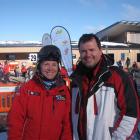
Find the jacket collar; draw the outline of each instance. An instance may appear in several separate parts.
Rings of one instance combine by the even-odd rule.
[[[41,73],[40,74],[37,70],[34,76],[33,75],[33,80],[42,86],[45,87],[44,81],[44,77],[43,79]],[[52,87],[54,88],[60,86],[66,85],[65,84],[65,82],[64,81],[59,74],[58,74],[56,78],[54,79],[55,81],[55,86]]]
[[[109,72],[109,68],[112,64],[113,66],[114,60],[109,57],[109,56],[102,54],[101,58],[98,64],[92,69],[91,68],[92,79],[94,78],[97,82],[100,76],[105,74],[108,70]],[[83,65],[81,61],[80,61],[77,66],[76,70],[74,72],[71,76],[72,80],[72,86],[75,85],[77,85],[81,90],[82,86],[82,77],[84,76],[88,76],[85,74],[89,73],[88,70],[91,71]]]

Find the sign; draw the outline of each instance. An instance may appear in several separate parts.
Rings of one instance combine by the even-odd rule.
[[[60,26],[56,26],[51,30],[50,37],[51,35],[52,44],[57,46],[60,50],[61,51],[62,59],[64,65],[68,73],[68,75],[71,75],[72,71],[72,64],[73,66],[72,62],[73,64],[72,59],[72,52],[71,41],[70,36],[68,32],[64,27]]]
[[[37,62],[37,53],[30,53],[28,59],[29,57],[29,60],[33,62]]]
[[[49,34],[47,33],[45,33],[42,38],[42,42],[43,46],[50,45],[52,44],[52,42]]]

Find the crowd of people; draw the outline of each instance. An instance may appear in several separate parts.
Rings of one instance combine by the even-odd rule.
[[[19,65],[15,65],[13,70],[12,71],[8,60],[7,60],[3,62],[5,63],[4,64],[0,63],[0,81],[6,83],[11,82],[11,81],[10,77],[14,77],[17,78],[22,77],[25,79],[22,81],[26,81],[32,78],[35,70],[36,69],[32,66],[28,66],[28,67],[23,63],[20,67]]]
[[[39,51],[38,56],[39,57],[36,70],[34,76],[27,82],[23,85],[21,87],[14,99],[12,107],[8,115],[8,140],[74,140],[135,140],[140,138],[138,135],[139,109],[139,103],[137,94],[133,80],[128,75],[123,69],[116,66],[114,66],[114,61],[105,55],[103,54],[100,41],[96,35],[92,34],[83,34],[80,38],[78,44],[80,55],[79,61],[74,69],[74,71],[70,77],[71,81],[71,86],[69,90],[60,74],[60,70],[65,76],[66,71],[61,69],[61,54],[59,49],[57,46],[49,45],[44,47]],[[130,65],[128,61],[127,68]]]

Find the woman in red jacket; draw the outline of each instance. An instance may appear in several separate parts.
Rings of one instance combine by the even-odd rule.
[[[14,99],[14,101],[11,110],[8,115],[8,140],[72,140],[71,128],[70,113],[70,97],[68,89],[59,74],[59,64],[61,61],[61,54],[59,49],[56,46],[50,45],[42,48],[38,55],[39,60],[38,61],[37,70],[33,78],[26,83],[20,88],[19,92]]]

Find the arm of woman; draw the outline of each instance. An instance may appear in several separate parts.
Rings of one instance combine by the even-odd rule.
[[[23,131],[24,129],[24,125],[26,118],[26,109],[27,99],[27,95],[24,90],[24,88],[21,88],[18,94],[16,94],[16,95],[13,102],[10,112],[9,111],[7,122],[8,120],[8,140],[21,140],[22,138]]]

